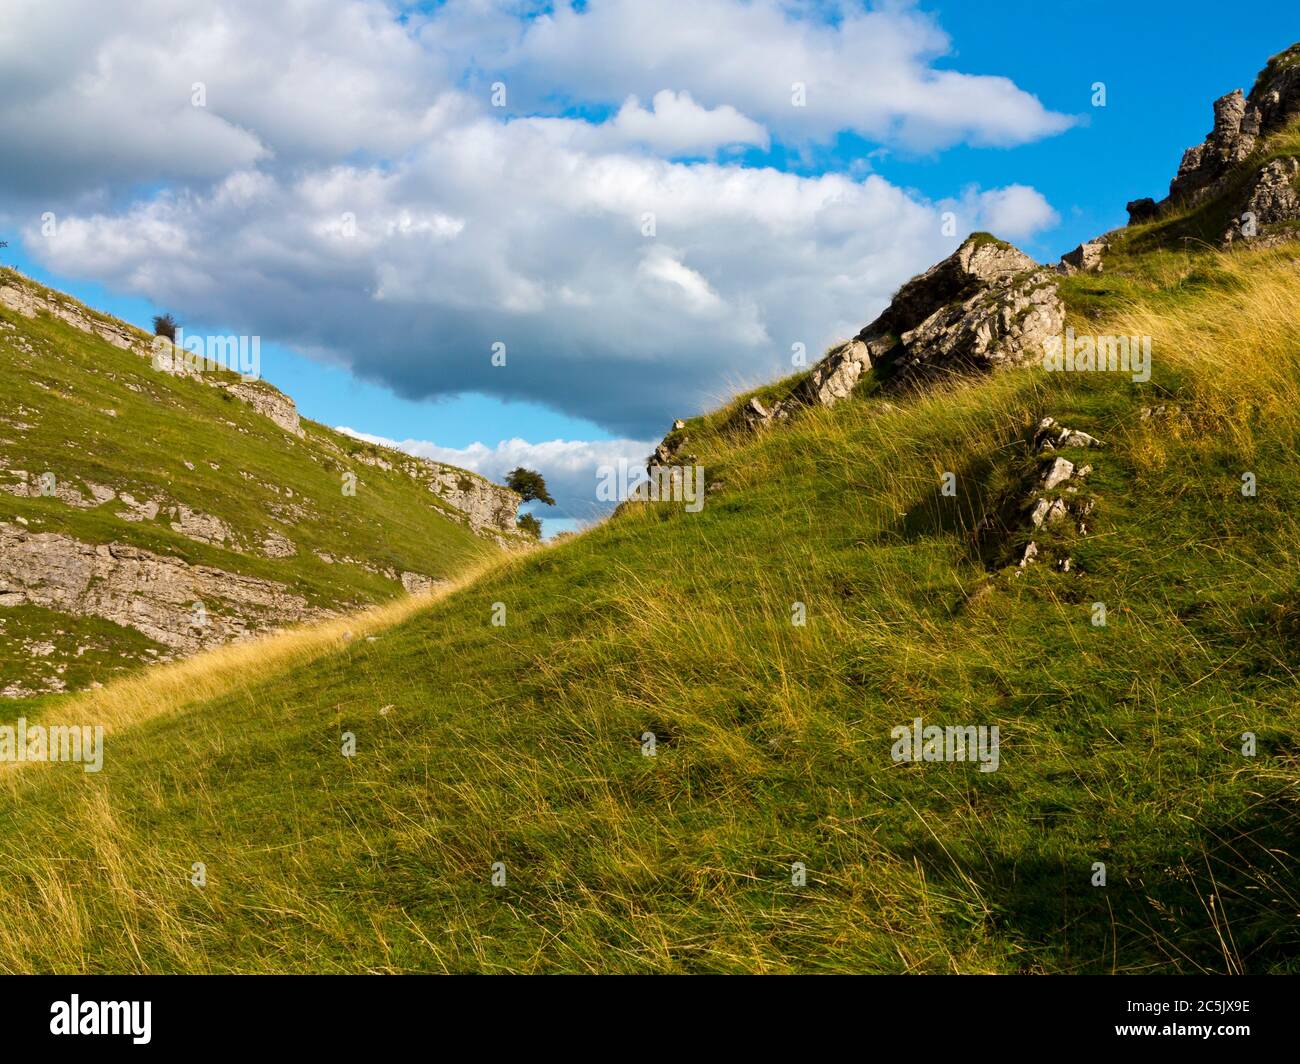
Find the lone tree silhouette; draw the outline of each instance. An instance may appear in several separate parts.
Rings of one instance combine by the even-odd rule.
[[[546,484],[541,474],[519,466],[506,476],[506,485],[521,496],[523,502],[537,500],[549,506],[554,506],[555,502],[548,492]]]

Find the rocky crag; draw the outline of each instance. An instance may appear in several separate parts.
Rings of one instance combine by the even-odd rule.
[[[1058,292],[1057,275],[1011,245],[982,232],[968,237],[953,254],[901,287],[886,310],[851,339],[834,346],[783,398],[767,405],[757,398],[748,399],[731,418],[734,427],[753,430],[785,419],[801,407],[829,407],[851,396],[858,384],[870,375],[886,392],[905,390],[964,375],[992,372],[1041,363],[1044,340],[1062,331],[1066,310]],[[687,458],[686,422],[678,421],[650,458],[650,466],[674,464]]]
[[[1186,149],[1166,197],[1159,201],[1147,197],[1128,202],[1129,227],[1165,222],[1200,211],[1206,215],[1202,225],[1190,226],[1180,236],[1226,247],[1238,244],[1260,247],[1275,246],[1300,234],[1300,46],[1296,44],[1271,59],[1258,76],[1249,95],[1237,88],[1213,103],[1213,127],[1203,142]],[[1063,256],[1057,268],[1061,273],[1102,272],[1107,251],[1127,235],[1127,228],[1118,228],[1086,242]]]

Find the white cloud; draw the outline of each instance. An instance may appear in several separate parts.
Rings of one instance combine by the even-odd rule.
[[[903,147],[930,148],[957,141],[1009,144],[1050,134],[1068,122],[1007,81],[933,68],[949,44],[930,17],[903,3],[823,21],[810,6],[763,0],[664,0],[656,4],[601,0],[521,22],[506,3],[461,0],[398,21],[380,0],[220,1],[198,7],[175,0],[144,0],[127,8],[82,0],[63,0],[57,19],[46,0],[10,0],[0,35],[0,140],[0,184],[32,255],[61,275],[91,277],[193,319],[263,336],[342,363],[410,398],[476,392],[541,402],[630,436],[648,437],[738,388],[787,372],[793,342],[815,352],[871,320],[898,284],[954,249],[955,239],[941,235],[940,212],[956,209],[961,233],[983,227],[1020,240],[1054,224],[1055,213],[1038,192],[1023,186],[969,191],[932,203],[873,174],[801,176],[768,167],[719,164],[728,146],[825,140],[846,129]],[[488,105],[487,85],[503,79],[511,105],[504,113]],[[808,107],[791,107],[791,81],[807,82]],[[48,208],[61,220],[51,237],[36,220]],[[507,344],[507,366],[491,365],[492,344]],[[191,86],[205,84],[206,108],[191,106]],[[568,104],[589,105],[600,121],[575,117]],[[655,236],[642,235],[645,215],[654,215]]]
[[[700,154],[720,146],[736,144],[768,147],[769,139],[765,129],[727,104],[710,110],[697,104],[686,91],[678,93],[666,89],[654,94],[652,110],[643,108],[636,96],[629,96],[612,121],[612,129],[618,137],[629,142],[640,142],[660,153],[669,155]]]
[[[965,208],[972,217],[980,219],[980,227],[1011,240],[1021,239],[1056,225],[1060,220],[1057,213],[1037,190],[1023,185],[1015,184],[1001,188],[981,192],[973,191],[966,197]]]
[[[687,91],[705,107],[727,104],[792,140],[827,139],[844,129],[925,152],[960,142],[1005,146],[1028,142],[1069,128],[1074,119],[1047,111],[1037,99],[1005,78],[934,69],[932,61],[950,52],[950,41],[930,16],[903,2],[862,10],[846,4],[829,4],[834,22],[816,16],[827,13],[828,5],[774,0],[656,0],[600,0],[580,11],[564,6],[533,21],[521,39],[483,57],[514,88],[516,80],[525,104],[567,90],[575,99],[619,101],[629,92],[646,97],[667,86]],[[793,85],[804,86],[806,106],[793,106]]]

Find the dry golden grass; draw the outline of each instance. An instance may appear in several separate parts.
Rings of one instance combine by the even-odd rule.
[[[451,583],[422,594],[406,596],[350,615],[294,627],[261,637],[208,650],[188,658],[147,669],[94,690],[83,692],[58,702],[40,717],[45,725],[93,722],[104,727],[105,734],[173,713],[185,707],[255,686],[275,675],[304,666],[359,639],[387,630],[487,574],[519,561],[517,555],[494,556],[476,564]],[[0,762],[0,779],[4,773],[29,762]]]

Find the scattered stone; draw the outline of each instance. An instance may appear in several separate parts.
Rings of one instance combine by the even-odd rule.
[[[1086,433],[1063,426],[1053,418],[1045,417],[1038,425],[1032,440],[1032,449],[1037,452],[1070,447],[1100,447],[1101,443],[1094,437]]]
[[[1073,463],[1061,457],[1056,457],[1049,462],[1040,479],[1040,485],[1043,490],[1050,490],[1070,479],[1075,474],[1075,467]]]
[[[297,554],[297,547],[290,539],[276,531],[270,530],[262,539],[262,551],[268,558],[280,558],[291,557]]]

